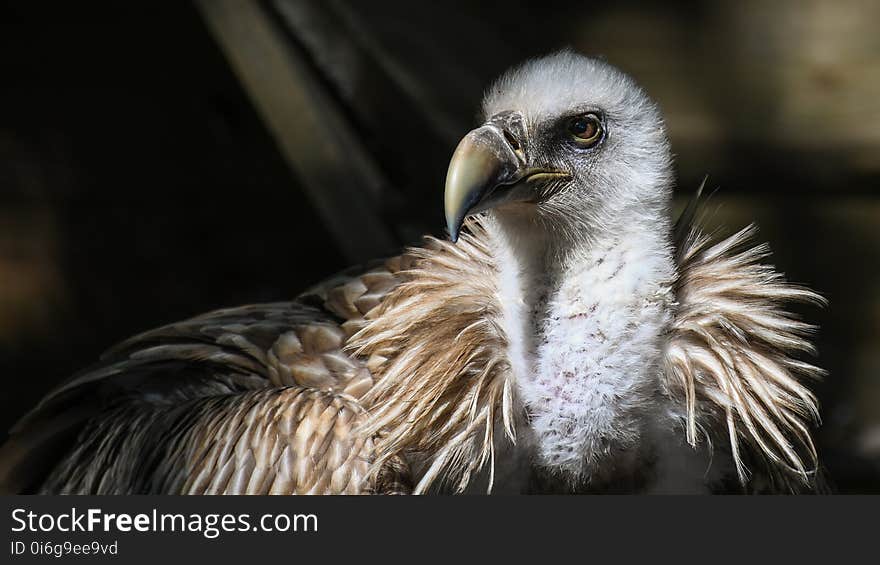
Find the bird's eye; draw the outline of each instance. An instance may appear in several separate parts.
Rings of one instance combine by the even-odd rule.
[[[568,131],[574,140],[580,145],[585,147],[589,147],[595,144],[601,138],[602,130],[600,120],[593,114],[588,114],[576,117],[570,120],[568,124]]]

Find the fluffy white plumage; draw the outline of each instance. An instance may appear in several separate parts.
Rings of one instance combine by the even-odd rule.
[[[522,112],[529,131],[563,116],[601,109],[609,123],[604,157],[574,176],[582,184],[569,199],[550,200],[537,206],[541,221],[527,216],[528,211],[496,211],[486,227],[501,257],[504,328],[510,340],[512,370],[535,436],[541,464],[581,480],[595,477],[604,468],[620,467],[646,435],[664,409],[659,389],[665,331],[670,324],[673,300],[672,289],[676,275],[670,230],[671,160],[661,120],[655,106],[632,81],[608,65],[566,52],[525,65],[501,78],[485,98],[484,111],[487,117],[505,111]],[[585,169],[575,161],[570,169]]]

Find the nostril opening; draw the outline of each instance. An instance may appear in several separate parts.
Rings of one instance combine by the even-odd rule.
[[[514,151],[519,151],[520,147],[519,143],[513,135],[508,130],[504,129],[503,131],[503,135]]]

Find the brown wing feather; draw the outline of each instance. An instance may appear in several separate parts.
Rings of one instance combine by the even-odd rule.
[[[353,397],[299,387],[284,387],[234,394],[208,396],[179,404],[171,408],[122,403],[90,422],[76,447],[53,472],[43,487],[43,492],[73,494],[122,494],[165,493],[202,494],[354,494],[368,491],[373,484],[367,477],[372,459],[372,439],[353,432],[364,412]]]
[[[372,439],[352,432],[363,413],[359,400],[374,384],[366,364],[342,352],[347,335],[346,323],[356,324],[395,282],[392,269],[400,262],[393,260],[359,275],[351,274],[296,302],[258,305],[216,311],[136,336],[107,352],[99,363],[51,392],[36,408],[18,423],[0,452],[0,491],[19,492],[40,488],[51,492],[344,492],[405,490],[408,483],[404,463],[395,459],[365,483],[364,465],[371,460]],[[209,475],[229,478],[205,480]]]

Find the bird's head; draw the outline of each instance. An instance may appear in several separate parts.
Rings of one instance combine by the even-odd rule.
[[[488,209],[501,219],[566,234],[599,229],[606,223],[626,221],[623,210],[665,211],[670,199],[671,157],[662,119],[656,105],[631,78],[605,62],[565,51],[526,63],[506,73],[487,91],[483,104],[484,124],[464,136],[450,161],[445,190],[445,212],[450,239],[456,241],[465,217]]]

